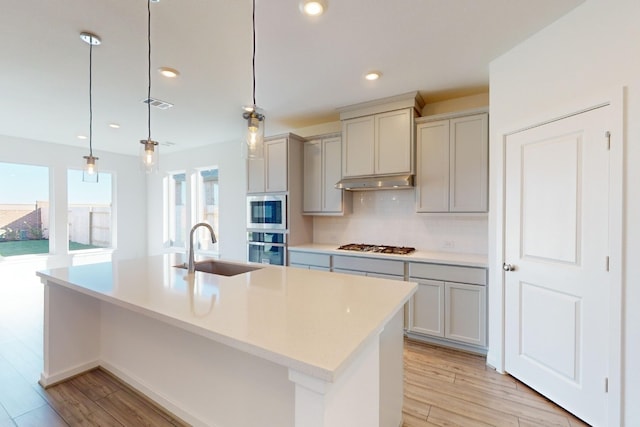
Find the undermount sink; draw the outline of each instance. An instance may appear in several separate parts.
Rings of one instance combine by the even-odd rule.
[[[233,263],[216,260],[206,260],[206,261],[195,262],[195,270],[197,271],[224,276],[233,276],[257,270],[264,267],[254,266],[245,264]],[[187,269],[186,264],[176,265],[175,267]]]

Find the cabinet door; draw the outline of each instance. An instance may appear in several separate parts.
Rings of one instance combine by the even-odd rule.
[[[266,167],[265,174],[265,192],[283,192],[287,191],[287,138],[275,140],[265,142],[265,163]]]
[[[343,176],[348,177],[370,175],[374,172],[374,116],[366,116],[343,121]]]
[[[488,179],[488,117],[486,113],[473,116],[451,119],[450,168],[450,202],[449,209],[453,212],[486,212],[488,208],[487,201]]]
[[[304,143],[303,150],[303,211],[312,213],[321,211],[322,207],[322,144],[321,140],[315,140]]]
[[[375,115],[375,168],[374,172],[377,174],[391,174],[412,173],[413,171],[411,159],[413,147],[412,140],[412,109],[404,109]]]
[[[486,346],[486,287],[483,286],[446,282],[445,287],[445,311],[446,315],[445,324],[445,337],[454,340],[465,342],[471,344],[482,346]]]
[[[263,193],[265,190],[265,158],[258,158],[254,159],[247,159],[247,193]]]
[[[343,191],[335,188],[335,184],[342,178],[342,142],[340,137],[323,140],[323,149],[322,168],[324,172],[323,177],[323,183],[322,211],[340,213],[343,209]]]
[[[417,125],[417,208],[417,212],[449,212],[449,154],[450,124],[448,119],[440,121],[421,124]]]
[[[436,281],[424,279],[409,278],[410,281],[414,281],[418,283],[418,288],[411,300],[409,310],[409,321],[408,328],[412,332],[440,337],[445,337],[445,283],[440,281]]]

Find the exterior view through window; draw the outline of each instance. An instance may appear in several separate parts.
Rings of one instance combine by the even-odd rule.
[[[0,180],[1,184],[0,197],[0,257],[6,257],[20,255],[38,254],[49,253],[49,171],[47,167],[7,163],[0,163]]]
[[[68,190],[68,230],[69,250],[73,251],[86,249],[105,248],[112,248],[112,177],[110,173],[100,172],[98,183],[88,183],[82,181],[82,170],[68,170],[67,178]]]
[[[168,220],[165,224],[168,229],[168,239],[167,246],[185,248],[186,220],[186,175],[184,172],[176,173],[170,174],[168,178],[167,207],[167,216]]]
[[[196,222],[206,222],[212,226],[217,237],[219,238],[219,218],[218,220],[219,205],[218,201],[219,187],[218,168],[207,168],[198,171],[196,185],[197,189],[196,212]],[[218,243],[212,244],[210,235],[208,230],[202,228],[198,230],[198,249],[202,251],[213,252],[218,253]]]

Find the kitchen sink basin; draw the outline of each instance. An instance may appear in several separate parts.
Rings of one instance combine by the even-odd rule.
[[[206,261],[195,262],[195,270],[197,271],[224,276],[233,276],[257,270],[263,268],[263,267],[248,265],[247,264],[233,263],[216,260],[206,260]],[[188,267],[184,264],[174,266],[176,267],[185,269]]]

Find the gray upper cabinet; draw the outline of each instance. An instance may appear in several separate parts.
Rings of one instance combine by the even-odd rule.
[[[284,192],[288,192],[288,148],[289,142],[287,137],[281,137],[264,141],[264,158],[254,159],[248,159],[247,164],[247,193],[261,193]]]
[[[303,213],[313,215],[340,215],[344,213],[343,190],[336,189],[335,185],[341,178],[341,168],[342,146],[340,134],[328,136],[318,137],[304,143],[303,152],[304,187],[303,192]]]
[[[415,119],[418,113],[422,108],[424,103],[418,91],[339,108],[342,124],[342,178],[388,175],[413,174],[415,170]]]
[[[359,117],[343,121],[343,177],[351,177],[377,175],[408,174],[413,173],[413,126],[415,114],[413,108],[405,108],[405,109],[387,112],[363,117]]]
[[[417,212],[486,212],[488,208],[488,114],[483,113],[435,121],[422,121],[416,125],[417,145],[417,170],[416,185],[417,189],[416,208]]]

